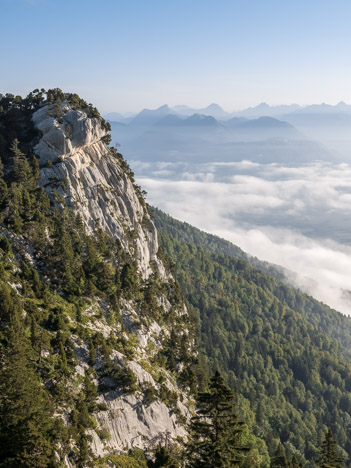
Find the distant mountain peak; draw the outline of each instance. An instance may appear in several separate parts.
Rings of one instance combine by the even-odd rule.
[[[201,124],[210,125],[214,126],[219,124],[217,121],[214,117],[198,113],[194,113],[194,114],[186,119],[185,122],[195,124]]]
[[[194,114],[203,114],[207,116],[211,116],[217,119],[228,119],[232,115],[225,111],[216,103],[212,103],[208,106],[200,109],[194,108],[184,105],[177,105],[172,108],[172,111],[184,116],[190,116]]]
[[[167,104],[165,104],[155,109],[143,108],[141,112],[137,115],[139,115],[142,113],[151,113],[166,112],[170,112],[171,110]]]
[[[265,108],[267,109],[271,107],[271,106],[266,103],[267,102],[264,102],[260,103],[257,107],[256,105],[256,109],[260,109]]]
[[[345,110],[349,111],[351,106],[347,104],[343,101],[340,101],[335,107],[339,110]]]
[[[171,111],[170,107],[166,104],[163,105],[156,109],[156,111]]]
[[[205,108],[205,110],[210,111],[219,111],[223,112],[223,110],[218,104],[214,103],[211,104]]]
[[[138,114],[134,118],[131,122],[132,125],[140,125],[140,126],[153,124],[164,117],[170,114],[174,114],[174,111],[171,110],[167,104],[165,104],[156,109],[149,109],[145,108]]]

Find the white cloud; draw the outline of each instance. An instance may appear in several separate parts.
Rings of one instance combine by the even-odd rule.
[[[159,171],[156,163],[147,177],[138,178],[138,183],[148,191],[148,202],[159,207],[176,218],[187,222],[204,230],[228,239],[249,253],[261,259],[284,266],[300,275],[296,285],[332,307],[351,316],[351,303],[344,291],[351,288],[351,167],[345,164],[333,166],[321,163],[297,167],[280,166],[276,164],[262,165],[245,162],[241,163],[200,165],[195,167],[187,164],[167,165],[167,171],[174,172],[171,178],[156,178],[152,171]]]

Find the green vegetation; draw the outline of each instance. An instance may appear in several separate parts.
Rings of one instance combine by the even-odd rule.
[[[93,235],[88,235],[79,216],[65,206],[61,198],[54,203],[39,185],[40,169],[32,148],[38,137],[32,126],[31,117],[34,110],[47,103],[52,103],[54,113],[59,112],[61,102],[65,99],[75,108],[82,108],[91,116],[98,117],[92,108],[74,95],[63,94],[57,90],[34,92],[26,99],[17,99],[8,94],[1,98],[0,131],[0,395],[0,467],[56,467],[67,455],[71,463],[79,467],[87,466],[92,458],[89,446],[89,431],[97,427],[92,412],[107,409],[95,402],[98,395],[111,390],[127,393],[140,392],[148,403],[160,398],[162,381],[159,385],[155,396],[149,388],[141,389],[127,362],[134,357],[137,344],[136,334],[124,326],[121,309],[129,301],[138,314],[138,321],[133,325],[135,329],[149,324],[157,318],[160,324],[173,329],[172,350],[167,339],[159,345],[153,356],[155,366],[158,371],[162,368],[176,371],[182,365],[180,380],[184,386],[190,386],[193,376],[191,369],[195,361],[191,336],[180,332],[187,328],[188,316],[178,316],[183,306],[176,282],[163,283],[156,273],[147,281],[143,280],[136,266],[136,259],[123,249],[120,242],[107,236],[97,224]],[[96,320],[111,325],[113,331],[108,338],[91,328]],[[75,369],[82,362],[77,357],[77,350],[87,350],[87,366],[84,376]],[[158,300],[161,296],[173,306],[167,311],[161,307]],[[121,352],[125,358],[119,363],[112,356],[113,351]],[[128,168],[121,155],[116,155],[116,164]],[[175,409],[178,394],[169,404]],[[109,435],[102,432],[103,439]]]
[[[189,440],[187,446],[187,465],[191,468],[197,468],[206,466],[210,468],[222,468],[239,466],[241,452],[250,450],[249,448],[242,446],[240,438],[242,434],[242,427],[243,423],[238,420],[234,395],[230,388],[226,386],[221,375],[217,371],[211,379],[208,392],[199,392],[197,399],[197,413],[191,420]]]
[[[333,437],[332,433],[329,428],[322,443],[320,451],[320,455],[319,464],[321,468],[341,468],[342,466],[343,459],[339,454],[337,448],[337,444]]]
[[[190,312],[197,322],[197,334],[203,362],[209,373],[221,369],[229,385],[249,403],[249,407],[255,415],[252,427],[255,435],[265,439],[272,457],[282,443],[289,459],[295,458],[305,464],[318,460],[320,446],[327,427],[331,427],[343,455],[350,462],[351,444],[349,428],[351,405],[350,341],[351,337],[351,320],[302,293],[286,286],[265,273],[252,267],[244,260],[213,252],[215,244],[213,236],[202,233],[206,247],[201,247],[198,231],[183,223],[178,222],[155,210],[154,215],[161,245],[170,258],[170,264],[186,298]],[[197,245],[187,242],[191,236],[198,239]]]
[[[24,466],[49,467],[56,466],[52,445],[56,438],[54,421],[52,417],[54,407],[50,399],[40,384],[39,377],[36,373],[33,361],[33,352],[20,324],[21,316],[21,308],[19,303],[14,300],[10,323],[7,333],[7,341],[6,352],[3,346],[1,350],[0,383],[0,467]],[[12,301],[7,301],[6,308],[10,305]]]

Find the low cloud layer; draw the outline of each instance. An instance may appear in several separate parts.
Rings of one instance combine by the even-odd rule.
[[[334,308],[351,316],[351,302],[347,290],[351,290],[351,167],[345,164],[337,165],[318,163],[297,167],[292,167],[272,164],[262,165],[248,162],[199,165],[160,163],[151,166],[135,161],[132,166],[142,187],[148,191],[148,202],[160,208],[174,217],[231,241],[247,252],[261,259],[284,266],[298,274],[297,286]]]

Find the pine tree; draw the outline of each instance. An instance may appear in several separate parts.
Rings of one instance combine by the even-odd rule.
[[[339,456],[337,447],[337,443],[333,437],[331,430],[329,428],[321,445],[320,451],[319,466],[321,468],[342,468],[343,458]]]
[[[85,402],[87,406],[89,412],[92,412],[97,410],[96,400],[98,397],[98,393],[97,388],[93,380],[89,377],[89,374],[86,370],[84,380]]]
[[[31,187],[33,186],[34,179],[33,175],[33,171],[26,157],[19,148],[19,142],[17,138],[12,142],[11,149],[13,155],[13,159],[12,174],[14,181],[19,182],[30,183]]]
[[[7,198],[8,194],[8,189],[4,179],[3,166],[3,164],[0,156],[0,208],[3,208],[6,203]],[[0,221],[2,221],[2,216],[0,213]]]
[[[210,380],[209,391],[199,393],[197,401],[197,414],[191,419],[189,441],[187,445],[186,454],[186,467],[199,468],[205,467],[212,468],[226,468],[239,466],[238,455],[248,449],[241,446],[240,439],[243,423],[239,421],[236,411],[235,395],[229,387],[225,384],[223,379],[218,370]]]
[[[17,310],[20,306],[19,301],[17,295],[14,295],[10,287],[4,282],[0,280],[0,321],[9,322],[13,317]]]
[[[84,433],[81,433],[78,442],[79,453],[79,457],[77,461],[77,464],[78,468],[84,468],[89,457],[89,452],[88,445],[86,437]]]
[[[96,363],[96,351],[92,339],[90,339],[89,342],[89,360],[88,362],[90,366],[94,366]]]
[[[38,379],[31,356],[31,349],[19,320],[14,318],[8,330],[8,344],[1,355],[0,376],[0,467],[37,468],[45,468],[57,466],[54,459],[52,440],[53,421],[50,401]]]
[[[131,299],[134,289],[136,288],[137,280],[135,268],[133,264],[128,262],[123,266],[121,274],[121,284],[124,295],[127,299]]]
[[[148,463],[148,467],[151,468],[178,468],[179,466],[179,461],[173,456],[172,451],[168,448],[164,446],[159,445],[156,450],[155,453],[155,461],[149,461]]]
[[[284,449],[282,445],[280,444],[271,460],[271,468],[290,468],[291,464],[290,463],[286,457]]]

